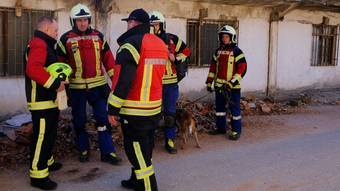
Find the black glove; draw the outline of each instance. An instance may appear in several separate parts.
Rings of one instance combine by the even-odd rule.
[[[236,87],[234,86],[239,85],[239,81],[237,79],[234,79],[230,80],[230,85],[231,83],[232,87]]]
[[[208,92],[212,93],[213,92],[212,87],[208,86],[206,88]]]

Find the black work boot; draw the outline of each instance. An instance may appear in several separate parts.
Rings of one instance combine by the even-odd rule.
[[[39,188],[43,190],[55,190],[57,187],[57,183],[51,180],[47,177],[45,178],[40,179],[36,178],[31,178],[31,186],[34,187]]]
[[[222,133],[222,135],[225,134],[226,134],[226,130],[216,129],[213,130],[209,132],[208,133],[208,134],[213,135],[221,135]]]
[[[136,176],[134,170],[134,168],[131,168],[131,174],[130,179],[126,180],[122,180],[121,183],[122,187],[129,189],[134,189],[137,183],[136,180],[137,182]]]
[[[85,150],[86,151],[82,151],[79,155],[79,161],[81,162],[85,162],[89,161],[89,151]]]
[[[48,166],[49,171],[56,171],[62,168],[63,164],[62,166],[62,163],[56,162],[55,161],[52,165]]]
[[[101,155],[101,161],[104,162],[114,165],[117,165],[123,160],[117,156],[114,152],[104,155]]]
[[[171,154],[177,154],[177,150],[174,144],[174,141],[171,139],[167,139],[165,144],[165,148],[168,153]]]
[[[234,131],[230,131],[229,135],[229,139],[235,141],[239,139],[240,137],[240,133]]]

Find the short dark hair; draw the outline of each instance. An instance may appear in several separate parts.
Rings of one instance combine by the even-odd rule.
[[[36,28],[39,29],[41,29],[44,25],[53,23],[55,20],[53,17],[49,16],[43,16],[39,18],[37,24]]]

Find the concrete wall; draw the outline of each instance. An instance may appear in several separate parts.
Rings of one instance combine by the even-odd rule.
[[[26,106],[25,91],[25,83],[23,78],[0,78],[0,85],[1,89],[0,94],[0,120],[1,120],[5,117],[12,115],[16,113],[25,112],[27,112]]]
[[[114,52],[118,47],[114,41],[120,34],[126,30],[126,24],[119,20],[127,16],[129,12],[137,7],[142,7],[148,11],[157,10],[165,14],[167,25],[167,31],[176,34],[185,41],[186,39],[186,19],[198,19],[199,13],[199,9],[204,8],[208,8],[208,17],[204,19],[233,19],[237,18],[239,22],[239,45],[244,52],[249,63],[247,75],[242,82],[244,91],[254,91],[265,92],[267,82],[268,48],[268,37],[269,33],[268,26],[269,10],[261,8],[251,8],[235,6],[230,6],[218,4],[200,3],[194,3],[186,1],[170,1],[160,0],[156,1],[152,0],[130,1],[129,2],[118,0],[114,2],[114,8],[110,17],[111,30],[110,35],[110,44]],[[187,94],[191,92],[199,92],[205,89],[205,82],[208,72],[208,68],[190,68],[188,75],[180,84],[180,89],[182,93]]]
[[[279,38],[277,76],[277,88],[283,90],[291,90],[301,88],[317,88],[330,87],[340,85],[340,68],[339,63],[337,66],[317,67],[311,67],[312,51],[312,24],[318,24],[322,22],[322,17],[326,15],[321,12],[312,12],[294,11],[286,16],[284,21],[279,23]],[[330,18],[330,24],[337,25],[340,23],[339,14],[329,13],[326,16]]]

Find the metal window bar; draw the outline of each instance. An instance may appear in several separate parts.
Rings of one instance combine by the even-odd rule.
[[[21,17],[15,17],[15,10],[10,8],[0,8],[0,15],[3,19],[0,19],[0,25],[2,26],[2,30],[0,32],[0,39],[4,42],[1,48],[3,50],[0,54],[0,76],[22,76],[24,73],[24,61],[23,59],[27,44],[29,40],[33,35],[35,25],[39,17],[46,15],[53,16],[54,12],[46,10],[23,10]]]
[[[339,38],[339,28],[338,26],[326,25],[323,24],[319,25],[313,25],[313,31],[312,60],[311,65],[314,66],[336,66],[338,61]]]
[[[210,65],[211,59],[213,54],[215,50],[219,45],[217,31],[223,26],[227,24],[233,26],[238,31],[238,21],[232,21],[210,20],[188,20],[187,25],[187,43],[191,51],[191,67],[205,67]]]

